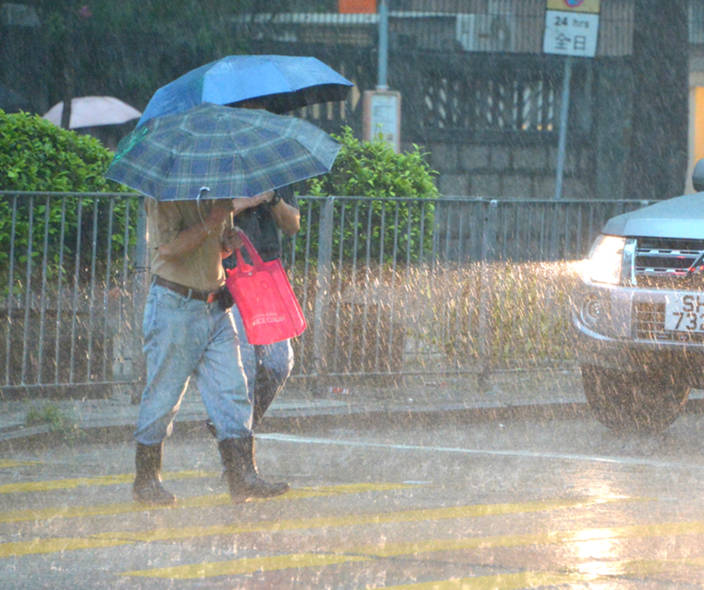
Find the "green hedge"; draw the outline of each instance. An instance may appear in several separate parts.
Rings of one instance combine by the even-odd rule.
[[[8,114],[0,109],[0,190],[9,191],[94,193],[99,192],[126,192],[124,187],[106,179],[103,175],[114,155],[100,141],[90,136],[63,129],[38,116],[25,113]],[[98,228],[106,228],[111,213],[108,199],[77,197],[45,200],[22,196],[16,200],[4,195],[0,200],[0,274],[5,275],[8,267],[14,208],[16,265],[25,262],[29,243],[30,219],[33,223],[32,244],[33,256],[37,258],[44,253],[44,226],[48,205],[48,247],[49,273],[55,273],[59,240],[63,239],[65,257],[73,256],[79,228],[86,240],[92,231],[94,207],[98,209]],[[116,202],[113,214],[112,244],[124,247],[124,233],[128,212],[127,199]],[[106,240],[100,239],[100,248],[107,247]],[[61,223],[64,219],[64,235],[61,237]],[[85,254],[90,256],[90,250],[86,249]]]
[[[63,129],[38,116],[25,113],[8,114],[0,109],[0,190],[32,191],[103,192],[118,192],[122,190],[119,184],[106,180],[103,175],[112,158],[112,153],[98,140],[90,136]]]
[[[434,181],[436,172],[430,168],[420,147],[415,145],[408,152],[396,153],[390,145],[379,137],[371,141],[358,141],[349,127],[345,127],[340,135],[332,135],[342,146],[331,172],[308,181],[305,193],[314,196],[341,196],[374,197],[374,201],[361,204],[352,200],[344,205],[345,225],[335,225],[333,237],[333,250],[337,252],[342,240],[344,257],[349,260],[354,256],[363,259],[368,255],[374,260],[379,260],[382,242],[385,249],[383,259],[390,260],[392,244],[397,241],[397,260],[418,261],[421,252],[431,250],[434,215],[434,203],[417,203],[417,199],[434,200],[440,196]],[[407,201],[383,202],[384,197],[400,197],[414,199]],[[312,243],[317,243],[318,229],[316,221],[311,236]],[[367,252],[366,237],[371,237],[371,250]],[[354,250],[353,235],[358,235],[357,250]],[[320,211],[314,211],[314,219],[318,217]],[[366,235],[371,227],[371,236]],[[386,232],[381,235],[382,226]]]

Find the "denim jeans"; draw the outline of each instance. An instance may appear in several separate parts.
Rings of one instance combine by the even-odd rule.
[[[236,328],[230,311],[224,311],[217,302],[209,303],[181,296],[165,287],[152,284],[147,297],[144,314],[144,350],[147,370],[146,385],[141,400],[138,421],[134,437],[137,442],[147,445],[158,444],[171,434],[174,419],[191,378],[194,377],[209,417],[215,426],[218,440],[243,437],[251,434],[252,406],[240,357]]]
[[[254,425],[259,422],[267,409],[284,386],[292,371],[294,364],[293,350],[289,340],[280,341],[270,345],[252,345],[247,341],[246,334],[240,313],[235,305],[232,309],[232,313],[239,336],[241,358],[247,380],[249,397],[253,400],[254,410]]]

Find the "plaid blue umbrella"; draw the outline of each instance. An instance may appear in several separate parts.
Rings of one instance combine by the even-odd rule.
[[[160,201],[188,200],[197,198],[205,188],[204,198],[228,198],[255,195],[328,172],[331,168],[341,146],[322,130],[302,119],[274,114],[260,109],[240,109],[204,103],[183,113],[157,118],[134,130],[121,141],[105,176]]]
[[[306,105],[324,102],[344,100],[354,84],[315,57],[272,55],[230,55],[192,70],[157,90],[149,102],[137,126],[141,125],[153,118],[184,111],[203,102],[233,106],[255,99],[258,104],[270,111],[280,114]]]

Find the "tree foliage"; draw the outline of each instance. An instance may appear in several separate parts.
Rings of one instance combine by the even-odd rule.
[[[416,144],[407,152],[396,153],[388,143],[379,137],[369,141],[361,141],[354,136],[351,128],[345,127],[339,135],[332,136],[341,143],[341,149],[330,173],[307,182],[306,194],[317,196],[347,196],[364,198],[346,200],[340,215],[341,223],[335,227],[333,235],[333,248],[336,252],[341,250],[345,259],[367,259],[372,261],[397,260],[419,261],[432,246],[432,233],[434,221],[434,200],[440,196],[434,180],[437,173],[428,166],[425,153]]]

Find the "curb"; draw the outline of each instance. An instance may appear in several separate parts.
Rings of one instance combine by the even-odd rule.
[[[440,406],[357,406],[349,405],[316,409],[316,408],[275,410],[264,419],[259,431],[263,433],[282,432],[294,433],[317,427],[322,428],[349,426],[352,419],[362,416],[367,424],[390,425],[418,424],[423,421],[436,421],[440,419],[449,424],[513,420],[529,418],[547,420],[558,418],[583,418],[589,416],[591,412],[586,402],[566,401],[554,401],[545,403],[506,405],[467,406],[462,404],[447,404]],[[51,431],[49,424],[22,428],[16,427],[0,433],[0,450],[17,451],[49,447],[58,444],[70,444],[77,442],[84,444],[105,444],[131,441],[135,424],[80,425],[72,432]],[[204,425],[204,416],[176,419],[173,437],[180,438],[210,436]],[[688,400],[682,414],[704,413],[704,396]]]
[[[447,404],[439,407],[431,406],[411,406],[393,407],[371,406],[327,408],[316,411],[279,410],[266,417],[261,426],[260,432],[296,432],[312,428],[349,426],[351,420],[362,416],[366,423],[385,425],[417,424],[422,421],[436,421],[441,418],[446,423],[465,423],[523,418],[550,419],[560,417],[577,417],[585,415],[588,411],[587,403],[571,402],[551,402],[543,404],[525,404],[521,405],[469,407],[461,404]],[[63,443],[102,444],[131,441],[134,430],[134,423],[106,425],[79,425],[76,430],[65,432],[52,430],[48,424],[23,428],[14,428],[8,432],[0,432],[0,450],[14,451],[43,448]],[[210,436],[204,425],[204,416],[176,419],[173,436],[180,438]]]

